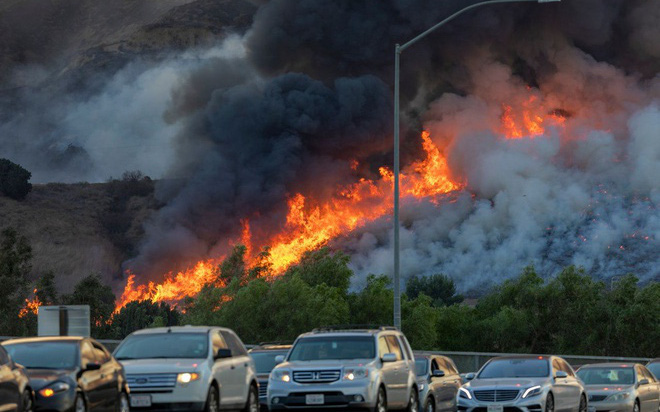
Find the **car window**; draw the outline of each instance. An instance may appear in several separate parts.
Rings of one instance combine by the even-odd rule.
[[[441,368],[445,373],[445,375],[449,375],[454,374],[454,372],[450,363],[447,358],[441,357],[439,359],[439,364]]]
[[[306,337],[298,339],[291,350],[288,359],[290,361],[309,361],[326,360],[373,359],[376,354],[375,342],[373,336],[320,336]]]
[[[120,360],[134,359],[175,358],[200,359],[207,358],[209,353],[209,336],[208,332],[191,332],[179,333],[165,332],[163,333],[154,333],[134,334],[130,335],[120,344],[115,353],[115,359]]]
[[[221,331],[222,336],[232,352],[232,356],[247,356],[247,352],[243,345],[240,341],[233,333],[226,331]]]
[[[574,372],[568,363],[566,362],[562,359],[560,359],[560,364],[562,368],[562,370],[566,372],[569,376],[575,376]]]
[[[657,381],[657,380],[653,375],[646,367],[642,366],[641,368],[644,374],[646,379],[648,379],[650,383],[653,383]]]
[[[219,331],[213,331],[211,334],[212,345],[214,357],[218,352],[218,350],[223,349],[227,349],[229,348],[223,337],[221,335]]]
[[[598,367],[586,367],[580,368],[577,374],[584,383],[588,385],[632,385],[634,382],[634,375],[633,368],[623,366],[619,367],[615,366],[600,366]]]
[[[558,359],[556,358],[555,357],[552,361],[552,366],[554,370],[554,371],[555,376],[557,372],[562,370],[562,367]]]
[[[379,356],[381,359],[386,353],[391,353],[389,346],[384,336],[380,336],[378,340],[378,344]]]
[[[452,374],[459,374],[459,372],[455,364],[452,359],[446,358],[445,359],[450,369]]]
[[[4,365],[9,363],[9,357],[7,353],[4,349],[5,348],[0,347],[0,365]]]
[[[110,356],[108,352],[103,348],[99,345],[93,342],[92,343],[96,359],[98,363],[104,364],[110,361]]]
[[[398,361],[399,360],[403,360],[403,355],[402,350],[396,336],[392,335],[387,335],[386,338],[387,341],[391,351],[396,355]]]
[[[653,374],[656,379],[656,380],[660,379],[660,362],[653,362],[655,363],[651,363],[646,366],[649,371]]]
[[[440,369],[438,364],[437,359],[434,358],[431,363],[431,370],[432,372],[437,370]]]
[[[414,355],[413,354],[410,346],[405,335],[401,335],[400,338],[401,341],[406,354],[407,354],[409,360],[410,359],[414,359]]]
[[[81,362],[83,369],[90,363],[97,363],[97,361],[94,350],[93,346],[87,341],[81,341],[81,356],[82,362]]]

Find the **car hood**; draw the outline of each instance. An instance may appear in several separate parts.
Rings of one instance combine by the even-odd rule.
[[[544,385],[549,380],[546,378],[498,378],[496,379],[474,379],[465,384],[466,387],[473,389],[522,389],[537,385]]]
[[[123,366],[126,374],[159,373],[175,373],[192,372],[198,370],[199,366],[207,361],[204,359],[134,359],[130,360],[120,360],[120,362]]]
[[[324,361],[295,361],[282,363],[276,366],[276,369],[312,370],[327,369],[338,369],[356,367],[367,367],[372,366],[375,360],[371,359],[356,359],[354,360],[346,360]]]
[[[30,385],[34,390],[39,390],[56,381],[66,381],[68,382],[75,381],[75,376],[76,370],[64,370],[42,369],[26,369],[26,373],[29,377]]]

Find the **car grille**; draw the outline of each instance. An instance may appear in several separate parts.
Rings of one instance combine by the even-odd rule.
[[[489,402],[502,402],[511,401],[517,398],[520,390],[499,390],[475,390],[474,393],[476,399],[480,401]]]
[[[339,380],[341,374],[339,370],[327,370],[323,371],[297,371],[293,372],[293,381],[300,383],[326,383],[333,382]]]
[[[131,391],[142,392],[170,392],[176,385],[177,374],[126,374],[126,380]]]
[[[259,397],[262,398],[267,396],[268,381],[260,381],[259,384]]]
[[[608,395],[590,395],[589,397],[589,401],[597,402],[602,401],[606,399]]]

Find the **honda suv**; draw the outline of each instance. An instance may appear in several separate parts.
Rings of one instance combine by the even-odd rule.
[[[418,391],[415,373],[415,362],[409,343],[402,333],[391,327],[381,327],[376,329],[343,329],[333,328],[316,330],[299,336],[283,362],[276,366],[271,373],[267,393],[269,410],[296,409],[364,409],[382,412],[392,409],[406,408],[411,412],[418,412]]]
[[[130,391],[130,405],[132,410],[147,410],[216,411],[220,409],[241,409],[251,412],[257,412],[259,407],[258,398],[258,387],[254,364],[243,344],[233,331],[224,328],[183,326],[185,327],[154,328],[137,331],[125,338],[115,351],[115,357],[123,364]]]

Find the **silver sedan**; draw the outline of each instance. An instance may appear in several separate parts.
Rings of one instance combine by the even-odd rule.
[[[628,364],[605,363],[586,365],[578,370],[578,375],[586,385],[590,403],[589,412],[605,411],[620,412],[658,412],[660,408],[660,385],[655,377],[647,368],[640,364]]]
[[[585,388],[572,369],[563,359],[555,356],[512,356],[493,358],[484,365],[477,374],[468,374],[467,378],[469,381],[460,388],[458,399],[458,412],[543,412],[566,411],[587,412],[588,404]]]

